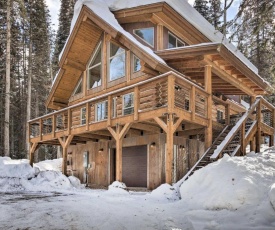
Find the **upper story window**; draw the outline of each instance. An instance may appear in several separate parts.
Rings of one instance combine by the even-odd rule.
[[[77,84],[77,85],[73,93],[73,95],[76,95],[82,93],[83,91],[82,76],[81,77],[81,78]]]
[[[101,86],[102,72],[102,42],[100,42],[100,43],[96,49],[96,50],[92,58],[88,68],[88,89],[95,88],[99,86]]]
[[[181,47],[185,46],[185,43],[175,36],[169,32],[168,35],[168,49],[172,48]]]
[[[96,106],[96,121],[106,120],[108,117],[108,102],[106,101],[102,101],[104,102],[97,103]]]
[[[154,27],[152,27],[148,28],[136,29],[132,32],[134,32],[134,34],[141,38],[143,40],[152,47],[154,47]]]
[[[140,71],[141,69],[141,63],[139,58],[134,55],[133,56],[133,71],[134,73]]]
[[[125,115],[132,114],[134,111],[134,94],[132,93],[128,93],[130,94],[123,95],[123,115]]]
[[[124,49],[117,45],[113,43],[110,43],[110,47],[109,68],[109,80],[112,81],[121,78],[125,76],[125,71],[126,53],[125,49]]]
[[[81,108],[81,115],[80,119],[81,121],[81,125],[87,124],[86,123],[86,107],[82,107],[84,108]]]

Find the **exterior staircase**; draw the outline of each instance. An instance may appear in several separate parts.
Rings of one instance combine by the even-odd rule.
[[[241,139],[243,138],[250,137],[254,127],[256,126],[257,121],[252,119],[251,118],[254,111],[259,102],[259,98],[255,102],[247,112],[243,114],[239,114],[230,116],[230,125],[226,126],[216,138],[213,143],[206,151],[203,155],[197,162],[181,180],[181,184],[186,180],[197,170],[204,167],[209,164],[223,156],[224,154],[228,154],[230,156],[234,156],[239,154],[241,149],[242,144],[249,142]]]

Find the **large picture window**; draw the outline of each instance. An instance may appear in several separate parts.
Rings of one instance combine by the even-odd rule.
[[[172,48],[181,47],[185,46],[185,43],[169,32],[168,35],[168,49]]]
[[[97,103],[96,106],[96,121],[106,120],[108,117],[108,102],[106,101],[102,101],[104,102]]]
[[[88,68],[88,87],[89,89],[99,87],[97,86],[101,86],[102,72],[102,43],[100,42],[92,58]]]
[[[123,115],[125,115],[132,114],[134,111],[134,97],[133,93],[128,93],[130,94],[123,95]]]
[[[125,49],[124,49],[117,45],[113,43],[110,43],[110,49],[109,68],[109,80],[112,81],[121,78],[125,76],[125,64],[126,54]]]
[[[151,28],[147,28],[137,29],[133,30],[134,34],[136,35],[143,40],[152,47],[154,47],[154,27],[149,27]]]

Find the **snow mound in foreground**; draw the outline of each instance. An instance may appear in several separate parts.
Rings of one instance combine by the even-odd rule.
[[[84,187],[77,178],[72,176],[68,178],[60,172],[56,171],[41,171],[37,168],[33,168],[29,165],[28,160],[12,160],[8,157],[0,157],[0,191],[4,192],[25,191],[50,191],[63,190],[80,189]]]
[[[60,158],[59,159],[47,160],[39,162],[34,164],[34,168],[35,167],[39,168],[40,171],[48,171],[46,170],[61,171],[62,169],[62,160],[64,159]]]
[[[150,197],[155,198],[153,199],[164,200],[175,201],[179,200],[179,195],[176,189],[170,185],[168,184],[163,184],[151,192]]]
[[[110,185],[108,187],[108,193],[121,194],[129,194],[128,190],[127,192],[127,187],[125,183],[117,181],[115,181]]]
[[[195,172],[188,180],[184,182],[180,188],[182,202],[188,203],[192,203],[193,207],[209,209],[210,210],[217,210],[222,209],[235,210],[239,208],[243,205],[258,205],[262,202],[267,199],[270,186],[274,183],[275,167],[275,155],[267,153],[262,155],[253,153],[245,157],[230,157],[226,155],[220,160],[205,167]],[[270,190],[270,200],[274,200],[274,190]]]

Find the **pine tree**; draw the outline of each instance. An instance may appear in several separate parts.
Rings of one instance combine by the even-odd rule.
[[[208,5],[208,1],[206,0],[195,0],[194,5],[194,7],[205,19],[211,23],[211,18],[210,9]]]
[[[61,0],[61,6],[59,16],[59,23],[55,44],[54,54],[52,64],[53,62],[53,71],[55,74],[58,70],[58,63],[59,55],[61,52],[65,44],[70,32],[70,26],[74,11],[74,5],[76,1],[77,0]]]
[[[221,30],[221,21],[220,19],[222,15],[221,0],[209,0],[210,8],[209,6],[210,16],[210,22],[217,30]]]

